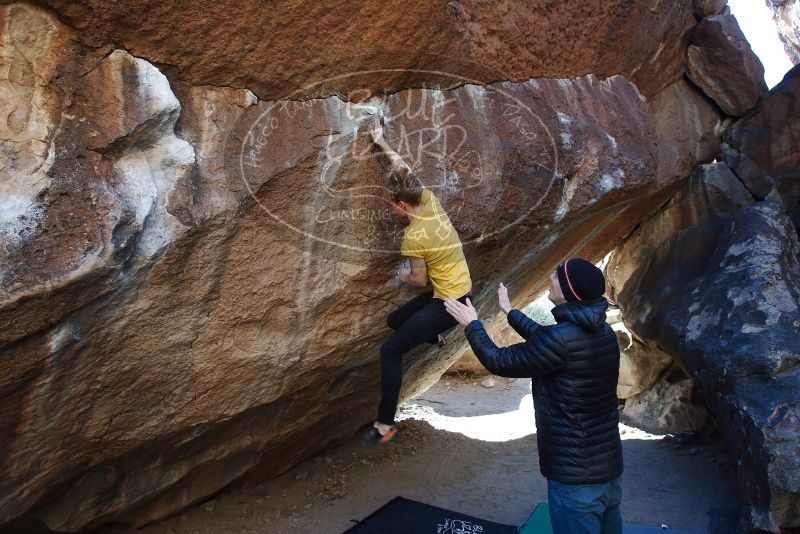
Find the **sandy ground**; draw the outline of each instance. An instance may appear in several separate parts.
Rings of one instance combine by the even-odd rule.
[[[254,533],[341,533],[397,495],[506,524],[517,524],[525,520],[537,502],[546,500],[546,481],[539,473],[529,380],[494,379],[494,388],[481,387],[479,378],[445,378],[419,398],[401,407],[401,441],[385,448],[364,447],[357,438],[305,462],[280,477],[250,488],[236,488],[225,492],[191,510],[136,531],[122,526],[101,529],[102,534],[142,533],[153,534]],[[737,502],[724,478],[726,460],[711,442],[676,443],[622,425],[625,465],[622,512],[625,522],[716,534],[735,532]]]

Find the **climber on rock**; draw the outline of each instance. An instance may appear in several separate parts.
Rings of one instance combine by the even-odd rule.
[[[419,295],[388,315],[387,323],[394,331],[380,349],[381,379],[381,396],[377,420],[364,435],[364,441],[371,444],[387,444],[399,437],[394,418],[398,403],[402,380],[402,355],[417,346],[426,343],[444,346],[443,332],[457,325],[457,321],[445,310],[444,300],[450,298],[458,302],[469,302],[472,283],[459,236],[436,196],[419,181],[408,164],[385,142],[381,121],[376,114],[371,134],[373,142],[389,160],[391,169],[391,203],[394,214],[406,224],[400,251],[405,260],[396,273],[400,281],[413,287],[424,288],[431,284],[433,289]]]
[[[540,470],[548,480],[548,499],[554,534],[585,533],[620,534],[622,527],[620,509],[623,464],[616,393],[620,356],[616,335],[606,321],[605,279],[600,269],[584,259],[568,259],[550,277],[550,299],[555,305],[552,312],[558,324],[550,326],[539,325],[518,310],[512,309],[506,287],[501,283],[497,293],[501,310],[506,314],[509,325],[524,338],[525,342],[502,348],[495,345],[479,320],[474,306],[448,298],[445,303],[447,310],[465,329],[466,336],[475,354],[485,368],[496,375],[508,377],[531,377],[536,423]]]

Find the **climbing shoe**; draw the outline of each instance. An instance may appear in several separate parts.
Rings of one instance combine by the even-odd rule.
[[[384,436],[376,427],[371,427],[362,435],[362,440],[365,444],[372,445],[386,445],[397,440],[399,436],[399,433],[396,427],[391,427]]]

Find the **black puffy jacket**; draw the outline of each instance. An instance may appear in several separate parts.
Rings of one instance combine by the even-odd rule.
[[[531,377],[541,472],[546,478],[569,484],[600,484],[617,478],[623,471],[621,443],[618,430],[619,418],[616,392],[620,355],[617,338],[606,321],[607,300],[603,299],[590,303],[567,302],[552,309],[557,325],[541,326],[516,309],[508,313],[508,323],[527,341],[505,348],[497,348],[479,321],[473,321],[466,328],[466,334],[473,351],[486,369],[496,375],[508,377]]]

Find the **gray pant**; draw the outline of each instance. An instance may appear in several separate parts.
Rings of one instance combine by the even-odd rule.
[[[554,534],[622,534],[622,522],[620,508],[622,490],[621,485],[621,476],[614,480],[603,484],[585,485],[571,485],[548,480],[548,505]]]

